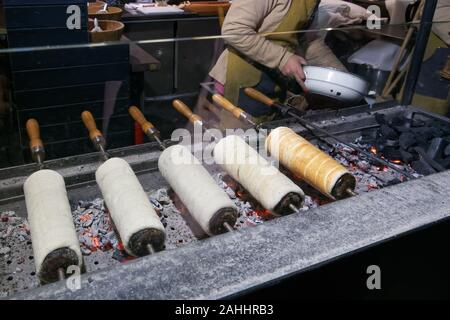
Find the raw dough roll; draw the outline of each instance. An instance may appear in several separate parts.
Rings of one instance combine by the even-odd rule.
[[[56,172],[51,170],[40,170],[31,175],[24,183],[24,192],[32,240],[32,244],[37,275],[43,283],[53,282],[58,280],[58,269],[63,267],[65,271],[70,265],[76,265],[82,268],[82,257],[69,203],[64,180],[62,176]]]
[[[165,239],[165,230],[159,218],[131,167],[125,160],[118,158],[111,158],[98,168],[96,175],[96,179],[114,223],[122,241],[126,251],[130,254],[136,256],[142,256],[149,253],[148,244],[152,246],[155,251],[162,250]]]
[[[266,143],[266,148],[269,153],[293,173],[324,194],[338,199],[347,196],[346,189],[350,188],[354,190],[356,183],[355,178],[348,172],[344,166],[297,134],[292,129],[285,127],[280,127],[273,130],[267,138]]]
[[[191,214],[207,234],[212,235],[222,233],[226,231],[224,224],[226,221],[231,226],[235,225],[237,218],[237,212],[235,206],[224,191],[217,184],[207,171],[201,164],[198,159],[193,156],[187,147],[176,145],[166,149],[161,155],[158,163],[159,169],[162,175],[167,181]]]
[[[304,199],[304,194],[300,187],[294,183],[266,160],[262,157],[241,138],[232,134],[231,136],[221,139],[214,149],[214,160],[220,165],[251,194],[257,200],[268,210],[281,214],[285,214],[292,211],[289,207],[289,203],[297,207],[301,205]]]

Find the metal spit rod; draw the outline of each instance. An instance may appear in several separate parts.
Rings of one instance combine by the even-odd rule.
[[[106,150],[105,145],[106,147],[106,141],[101,132],[97,127],[95,120],[92,114],[88,111],[84,111],[81,116],[84,124],[87,129],[88,129],[90,138],[97,150],[101,152],[103,161],[107,161],[109,159],[109,155]],[[150,255],[156,252],[151,244],[147,244],[146,247]]]
[[[378,163],[386,166],[405,176],[411,180],[416,179],[414,176],[390,163],[359,147],[352,143],[347,142],[335,135],[304,119],[293,111],[292,110],[293,107],[289,106],[279,103],[268,97],[262,93],[252,88],[246,88],[245,93],[250,97],[267,105],[271,107],[275,107],[284,113],[286,113],[293,117],[303,126],[310,131],[310,127],[352,149],[364,155],[374,161]]]
[[[147,120],[141,111],[137,107],[133,106],[129,108],[129,112],[132,118],[139,124],[140,124],[142,129],[150,139],[154,138],[160,145],[163,150],[167,148],[165,144],[159,139],[159,132],[153,124]],[[200,116],[193,113],[184,103],[179,100],[174,100],[173,107],[188,118],[190,122],[196,125],[203,125],[203,121]],[[234,231],[234,229],[228,222],[224,222],[223,226],[230,232]]]
[[[43,142],[40,136],[40,129],[38,121],[35,119],[29,119],[26,124],[26,129],[30,142],[29,146],[33,160],[38,164],[38,170],[42,170],[44,166],[45,154],[45,150]],[[65,271],[62,267],[57,269],[58,278],[60,281],[65,279]]]

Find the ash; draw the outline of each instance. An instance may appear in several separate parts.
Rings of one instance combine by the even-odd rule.
[[[224,189],[227,194],[234,203],[237,209],[239,215],[238,220],[235,226],[237,228],[249,226],[254,226],[262,223],[267,220],[271,218],[270,213],[266,210],[260,210],[254,209],[255,205],[251,203],[245,197],[238,195],[236,189],[229,183],[225,182],[225,180],[230,180],[231,178],[225,174],[219,173],[215,175],[214,174],[214,178],[221,188]]]
[[[91,200],[84,200],[72,204],[72,216],[82,252],[87,273],[110,267],[134,259],[125,252],[103,200],[99,198]],[[29,225],[26,219],[16,215],[15,211],[0,212],[0,299],[15,293],[38,287],[39,281],[36,275]],[[167,236],[166,243],[166,250],[173,249],[198,240],[194,235],[169,196],[167,188],[162,188],[155,191],[150,191],[148,195],[151,202],[166,229]]]
[[[79,201],[76,207],[72,212],[76,230],[80,245],[81,250],[84,255],[88,255],[98,250],[107,251],[111,249],[118,250],[123,250],[122,246],[117,237],[110,217],[105,207],[103,199],[98,198],[91,201]]]
[[[121,262],[134,259],[126,253],[123,245],[118,234],[115,229],[114,224],[104,203],[104,199],[97,198],[91,201],[80,201],[73,209],[72,213],[82,253],[86,256],[98,251],[113,251],[112,258]],[[162,223],[166,229],[172,236],[167,239],[166,244],[167,248],[174,248],[189,242],[196,240],[181,216],[179,211],[171,199],[166,188],[161,188],[149,194],[149,199],[154,209],[160,217]]]
[[[3,258],[7,258],[10,253],[14,243],[24,243],[31,241],[30,230],[29,225],[27,219],[17,216],[14,211],[7,211],[0,214],[0,256]]]
[[[16,215],[15,211],[5,211],[0,213],[0,298],[3,298],[14,292],[19,288],[24,288],[35,287],[38,283],[34,276],[34,265],[31,246],[31,239],[29,225],[27,219]],[[22,281],[22,278],[26,278],[28,281]],[[30,277],[31,272],[33,275]]]
[[[183,246],[188,243],[194,242],[198,240],[188,223],[185,219],[185,215],[181,212],[170,195],[170,189],[166,188],[161,188],[154,191],[149,194],[149,198],[155,210],[160,217],[162,223],[166,230],[166,235],[165,249],[174,249]]]
[[[365,192],[369,192],[374,190],[404,182],[408,179],[405,176],[399,172],[389,167],[373,162],[365,156],[342,144],[340,143],[334,145],[332,149],[324,150],[328,152],[334,159],[338,161],[350,171],[355,177],[357,181],[356,190],[357,193]],[[418,173],[407,164],[400,164],[390,163],[401,170],[417,178],[423,177]],[[358,146],[370,152],[370,145],[360,144],[359,142],[361,138],[359,138],[354,141]]]

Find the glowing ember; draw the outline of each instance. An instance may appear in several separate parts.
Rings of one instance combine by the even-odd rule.
[[[92,237],[92,243],[94,248],[98,248],[102,247],[102,245],[98,237]]]
[[[233,194],[235,196],[230,196],[230,197],[238,209],[239,217],[236,227],[245,226],[254,226],[262,223],[266,220],[263,216],[266,212],[257,213],[255,208],[259,205],[251,203],[249,194],[241,188],[237,182],[233,180],[230,176],[219,173],[220,174],[215,175],[214,177],[218,183],[225,191],[229,195]]]
[[[267,218],[271,217],[272,215],[271,211],[266,209],[261,209],[263,210],[254,210],[249,214],[255,214],[255,215],[260,217]]]
[[[80,221],[84,222],[89,220],[91,217],[89,214],[85,214],[81,216],[80,217]]]
[[[369,149],[370,152],[376,155],[377,153],[377,148],[375,146],[371,146]]]
[[[96,199],[90,202],[80,202],[72,213],[73,215],[76,229],[80,243],[80,247],[84,255],[88,255],[92,252],[99,250],[106,251],[112,249],[110,248],[118,249],[118,240],[113,228],[113,226],[109,216],[104,206],[102,199]]]

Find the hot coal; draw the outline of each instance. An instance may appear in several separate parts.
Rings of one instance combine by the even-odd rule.
[[[399,145],[403,150],[407,150],[410,147],[416,144],[417,140],[416,141],[416,137],[413,133],[409,132],[403,132],[399,137]]]
[[[388,140],[397,140],[399,135],[397,131],[388,125],[386,124],[380,126],[381,135],[387,139]]]
[[[374,140],[375,142],[377,138],[377,131],[373,131],[367,131],[363,133],[360,139],[360,142],[363,144],[373,144]]]
[[[450,168],[450,156],[449,156],[445,158],[441,161],[441,165],[446,168]]]
[[[398,148],[399,147],[399,143],[398,139],[388,139],[384,141],[384,146],[387,147],[394,147]]]
[[[413,161],[411,165],[413,169],[424,174],[425,175],[436,173],[436,170],[431,167],[427,162],[422,159],[420,160]]]
[[[449,143],[445,149],[444,150],[444,155],[446,156],[450,156],[450,142],[447,141],[447,143]]]
[[[357,181],[356,193],[369,192],[376,189],[379,189],[405,181],[405,176],[393,169],[385,166],[381,166],[363,155],[356,152],[352,149],[342,144],[336,144],[334,147],[334,152],[327,152],[332,156],[349,170],[355,177]],[[416,177],[421,177],[418,173],[405,163],[401,163],[397,165],[399,169],[407,172]],[[354,141],[361,148],[370,150],[370,146],[361,143],[362,139],[360,137]]]
[[[79,240],[81,250],[84,255],[88,255],[98,250],[105,251],[114,250],[113,257],[121,262],[132,258],[126,254],[119,236],[116,232],[115,228],[107,209],[104,204],[104,200],[99,197],[91,201],[79,201],[73,210],[72,214],[74,219],[75,225]],[[172,203],[165,189],[159,189],[156,193],[148,198],[157,212],[159,213],[163,210],[165,205]],[[160,220],[164,226],[168,226],[163,215]]]
[[[75,226],[78,236],[81,250],[84,255],[88,255],[92,252],[99,250],[106,251],[112,248],[119,249],[119,241],[114,231],[113,225],[105,207],[103,199],[98,198],[91,201],[80,201],[72,213],[74,220]]]
[[[402,149],[400,149],[400,151],[402,162],[407,163],[411,163],[414,159],[414,158],[413,154]]]
[[[389,118],[382,114],[376,114],[375,119],[380,126],[375,133],[375,137],[371,142],[369,134],[365,134],[361,140],[361,144],[367,144],[375,150],[375,154],[393,163],[405,163],[410,165],[421,174],[428,174],[445,170],[450,168],[447,158],[450,154],[450,126],[446,122],[435,119],[421,119],[416,116],[413,120],[409,113],[401,113]]]
[[[234,203],[237,209],[238,213],[238,218],[237,227],[244,226],[253,226],[262,223],[268,219],[272,218],[270,212],[266,212],[240,185],[229,176],[220,172],[213,177],[219,185],[230,197]]]
[[[403,156],[400,149],[395,147],[388,146],[384,148],[383,149],[383,155],[387,158],[391,160],[396,161],[398,160],[403,161]]]
[[[441,155],[443,151],[447,144],[445,140],[441,137],[437,137],[432,139],[430,144],[427,150],[427,154],[430,158],[435,159]]]
[[[438,172],[443,171],[446,169],[438,162],[433,159],[434,158],[429,157],[425,150],[421,147],[415,147],[414,149],[419,155],[420,159],[425,161],[434,169]]]
[[[376,113],[374,117],[378,124],[382,125],[387,124],[387,122],[385,114],[377,113]]]

